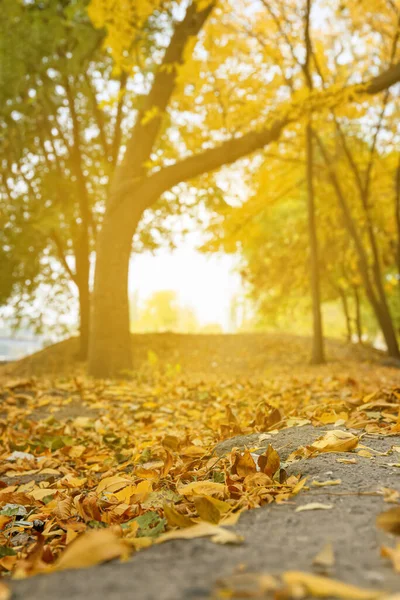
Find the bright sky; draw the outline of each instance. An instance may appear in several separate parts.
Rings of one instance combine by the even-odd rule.
[[[154,255],[147,253],[134,256],[131,261],[129,284],[130,294],[137,292],[140,304],[157,290],[176,290],[180,304],[192,307],[195,311],[201,325],[212,323],[219,323],[227,331],[229,327],[229,316],[230,302],[233,296],[242,291],[240,276],[233,271],[237,263],[237,259],[230,255],[205,255],[195,250],[190,243],[182,243],[179,249],[172,251],[161,249]]]

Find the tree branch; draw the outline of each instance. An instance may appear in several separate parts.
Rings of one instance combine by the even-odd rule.
[[[145,163],[150,157],[155,142],[161,128],[163,116],[175,89],[177,69],[184,61],[184,52],[190,37],[197,36],[207,19],[215,4],[214,0],[203,10],[198,10],[198,3],[193,0],[186,12],[184,19],[176,25],[168,47],[165,52],[163,60],[156,73],[152,87],[145,100],[144,105],[138,114],[136,122],[126,149],[123,165],[133,170],[135,176],[143,176],[146,171]]]

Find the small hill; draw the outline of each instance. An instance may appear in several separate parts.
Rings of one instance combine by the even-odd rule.
[[[191,375],[225,377],[260,375],[271,370],[289,371],[294,368],[307,367],[309,362],[311,342],[310,338],[286,334],[271,333],[227,334],[190,334],[156,333],[157,334],[132,334],[133,368],[139,370],[157,366],[171,371]],[[70,374],[85,370],[85,364],[77,362],[78,338],[70,338],[1,368],[0,374],[14,377],[40,375]],[[337,340],[327,340],[326,347],[327,358],[331,364],[366,363],[382,364],[384,354],[369,347],[348,344]]]

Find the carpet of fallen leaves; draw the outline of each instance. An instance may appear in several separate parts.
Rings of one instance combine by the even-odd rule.
[[[299,448],[289,457],[288,462],[326,452],[354,452],[359,444],[359,433],[400,434],[400,392],[398,371],[364,364],[317,368],[296,368],[291,374],[213,381],[185,378],[173,369],[160,368],[150,353],[147,367],[135,376],[122,381],[98,382],[84,377],[60,378],[2,378],[0,390],[0,570],[17,578],[59,570],[89,566],[118,557],[123,558],[138,550],[170,539],[208,536],[217,543],[240,543],[241,538],[226,526],[236,523],[242,511],[273,502],[283,503],[304,489],[306,479],[300,474],[288,476],[278,454],[265,438],[265,451],[257,456],[251,449],[235,449],[220,458],[214,452],[217,442],[236,435],[277,430],[291,426],[336,424],[336,429],[329,432],[311,446]],[[257,582],[268,587],[274,585],[271,579]]]

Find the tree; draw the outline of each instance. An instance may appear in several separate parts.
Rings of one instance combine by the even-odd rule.
[[[305,100],[302,95],[282,104],[275,119],[270,113],[267,128],[258,122],[255,128],[251,120],[238,136],[229,131],[226,140],[218,144],[214,138],[212,148],[196,152],[171,164],[156,162],[154,167],[151,162],[152,157],[158,157],[162,151],[160,140],[171,115],[168,111],[175,91],[182,78],[181,68],[190,50],[189,40],[199,35],[214,7],[214,2],[200,3],[192,2],[188,7],[183,18],[177,21],[162,58],[156,68],[148,93],[143,99],[127,144],[125,154],[115,172],[111,186],[102,228],[98,238],[93,311],[92,331],[89,358],[89,372],[95,376],[104,377],[130,367],[131,361],[127,280],[132,239],[144,211],[153,205],[161,195],[181,182],[187,181],[230,164],[263,148],[277,139],[289,124],[298,122],[305,110],[314,112],[359,97],[364,94],[371,95],[384,91],[400,79],[400,65],[393,66],[363,84],[345,85],[339,89],[334,86],[330,89],[315,93]],[[114,32],[113,25],[104,14],[100,22]]]

